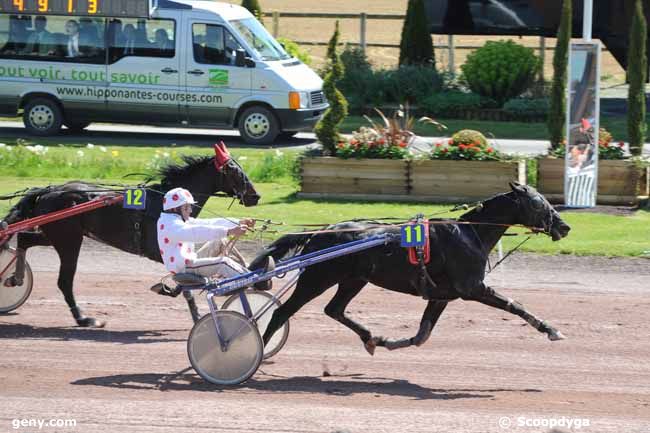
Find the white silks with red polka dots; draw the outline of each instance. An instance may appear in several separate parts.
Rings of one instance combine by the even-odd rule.
[[[237,220],[231,221],[223,218],[209,219],[197,219],[191,218],[185,222],[180,215],[172,213],[162,213],[157,223],[158,242],[162,259],[168,271],[175,273],[185,272],[187,267],[191,267],[198,258],[195,249],[195,243],[202,243],[212,241],[218,241],[226,237],[229,230],[237,225]]]

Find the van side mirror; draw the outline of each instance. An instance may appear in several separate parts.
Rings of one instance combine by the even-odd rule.
[[[251,68],[256,66],[255,61],[249,57],[246,56],[246,52],[242,49],[237,49],[236,51],[235,64],[238,67],[247,67]]]

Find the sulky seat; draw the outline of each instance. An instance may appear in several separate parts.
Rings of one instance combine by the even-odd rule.
[[[180,273],[173,276],[173,280],[178,284],[182,286],[203,286],[208,284],[208,279],[199,275],[194,274],[190,273]]]

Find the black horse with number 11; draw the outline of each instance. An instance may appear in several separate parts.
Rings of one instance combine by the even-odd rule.
[[[358,334],[368,351],[373,354],[378,345],[390,350],[422,344],[427,340],[440,316],[450,301],[460,298],[477,302],[518,315],[537,330],[546,334],[551,341],[565,338],[559,331],[525,309],[523,305],[498,293],[484,283],[488,254],[511,225],[522,225],[546,234],[556,241],[568,235],[570,228],[542,195],[533,188],[513,183],[510,192],[493,197],[461,216],[458,222],[431,220],[429,228],[430,240],[430,261],[426,266],[428,287],[421,287],[421,270],[409,262],[407,249],[401,247],[399,241],[311,266],[300,276],[295,290],[288,300],[275,311],[263,337],[267,343],[276,330],[302,307],[338,283],[337,292],[325,308],[325,313]],[[390,290],[417,296],[425,293],[428,300],[417,335],[409,339],[392,340],[373,336],[369,330],[346,315],[345,308],[368,283]],[[287,235],[274,242],[250,265],[250,269],[258,269],[266,256],[272,256],[277,262],[291,251],[300,250],[302,255],[341,244],[385,233],[399,234],[400,227],[372,222],[342,222],[329,227],[322,233]]]

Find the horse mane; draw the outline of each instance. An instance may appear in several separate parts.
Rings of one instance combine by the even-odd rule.
[[[500,199],[507,198],[511,191],[506,193],[500,193],[493,196],[483,201],[474,204],[474,206],[467,212],[461,215],[458,219],[460,221],[469,221],[473,217],[479,216],[483,209],[486,204],[495,202]]]
[[[182,163],[171,163],[164,167],[158,170],[157,174],[161,179],[161,185],[171,185],[178,184],[180,180],[183,180],[190,176],[195,169],[200,168],[209,163],[211,163],[214,158],[213,156],[205,156],[183,155],[181,157]]]

